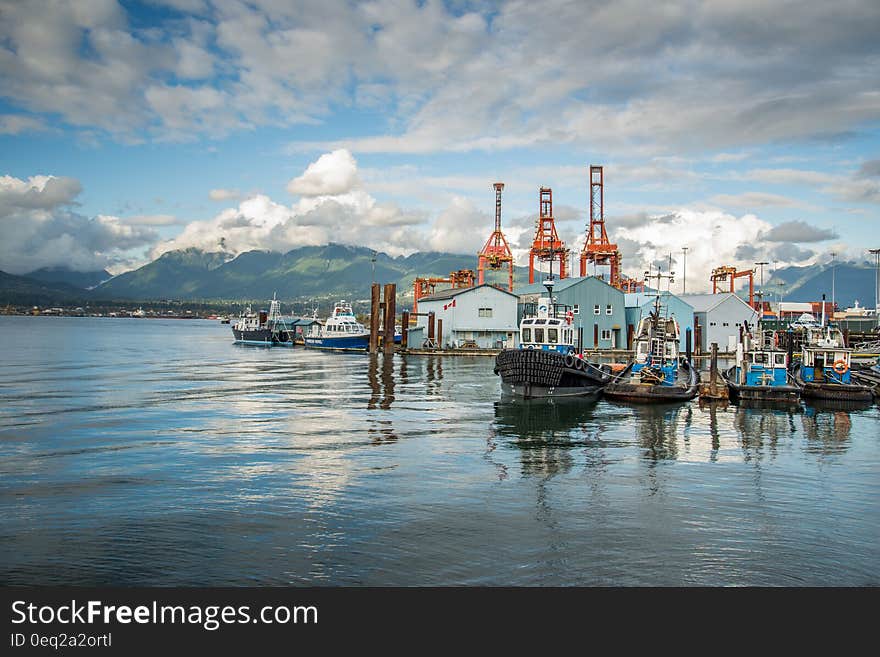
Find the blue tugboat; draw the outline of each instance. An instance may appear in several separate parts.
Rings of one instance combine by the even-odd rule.
[[[671,275],[658,274],[654,275],[658,280],[654,311],[640,320],[635,336],[635,353],[633,361],[614,378],[604,390],[604,396],[611,399],[631,402],[654,403],[685,401],[692,399],[698,394],[700,377],[691,360],[689,337],[687,354],[683,357],[679,354],[680,328],[674,317],[663,316],[660,300],[659,279],[666,275],[672,283]]]
[[[280,304],[273,294],[269,312],[261,311],[256,314],[249,310],[241,315],[238,321],[231,326],[236,343],[248,344],[264,346],[293,346],[293,333],[288,328],[280,314]]]
[[[316,324],[312,326],[310,331],[303,338],[306,347],[332,350],[359,351],[366,351],[369,347],[370,332],[354,317],[351,305],[343,300],[334,305],[333,313],[326,321],[324,325]]]
[[[539,298],[534,314],[527,315],[520,323],[520,346],[515,349],[504,349],[496,357],[494,372],[501,377],[502,391],[506,396],[524,399],[570,397],[597,395],[610,380],[610,375],[586,360],[575,349],[571,307],[553,303],[552,298],[553,278],[544,281],[548,296]]]
[[[742,341],[737,345],[735,365],[723,373],[732,400],[736,402],[741,401],[798,403],[800,396],[800,387],[796,385],[789,371],[790,357],[786,350],[780,349],[777,332],[765,332],[759,328],[756,336],[751,333],[747,323],[743,324]]]
[[[796,369],[795,375],[797,382],[802,388],[802,394],[805,398],[838,401],[870,402],[874,396],[870,387],[852,382],[851,359],[852,349],[846,347],[842,333],[836,326],[828,325],[820,327],[806,329],[801,363]]]

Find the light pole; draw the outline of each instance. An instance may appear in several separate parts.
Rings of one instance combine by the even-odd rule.
[[[373,250],[371,257],[371,267],[372,283],[375,283],[375,270],[376,256],[377,252]]]
[[[875,256],[875,316],[877,320],[878,326],[880,326],[880,310],[877,308],[880,307],[880,248],[876,249],[870,249],[869,253]]]
[[[686,294],[686,262],[687,252],[689,247],[685,246],[682,247],[683,257],[683,262],[682,293],[683,295]]]
[[[836,256],[836,252],[831,252],[832,262],[832,299],[831,318],[833,321],[836,306],[835,297],[835,280],[836,266],[835,262]]]
[[[764,274],[764,266],[770,263],[766,261],[762,261],[753,263],[760,268],[760,289],[761,293],[759,301],[760,302],[761,312],[763,315],[763,296]]]

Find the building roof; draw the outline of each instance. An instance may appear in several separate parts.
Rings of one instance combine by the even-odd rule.
[[[492,285],[483,283],[485,284],[466,288],[452,288],[440,291],[434,294],[420,297],[419,303],[426,301],[434,301],[447,300],[462,294],[470,292],[482,288],[490,288],[518,299],[517,295]]]
[[[556,278],[553,290],[554,294],[565,290],[579,284],[591,281],[610,287],[611,287],[607,282],[596,276],[587,276],[585,277],[571,277],[560,280]],[[515,294],[519,296],[534,294],[545,293],[546,289],[541,282],[531,284],[527,284],[516,289]]]
[[[649,303],[653,304],[655,299],[654,293],[649,292],[642,292],[638,293],[631,293],[625,294],[625,307],[629,308],[636,307],[641,307]],[[669,293],[661,293],[661,304],[667,303],[667,300],[671,298],[676,300],[685,305],[693,307],[688,301],[680,296]]]
[[[693,307],[694,312],[707,312],[712,310],[727,300],[732,297],[737,301],[753,312],[757,312],[737,295],[735,293],[725,292],[726,293],[706,294],[689,294],[678,297]]]

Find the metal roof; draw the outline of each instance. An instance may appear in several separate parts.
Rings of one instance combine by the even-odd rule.
[[[420,297],[419,302],[428,301],[434,301],[447,300],[459,295],[473,291],[485,287],[491,288],[518,299],[517,295],[492,285],[483,283],[485,284],[466,288],[452,288],[441,291],[434,294]]]

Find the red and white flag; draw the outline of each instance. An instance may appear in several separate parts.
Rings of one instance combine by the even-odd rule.
[[[456,301],[454,298],[451,303],[447,304],[446,303],[443,307],[444,310],[455,307],[456,303]]]

